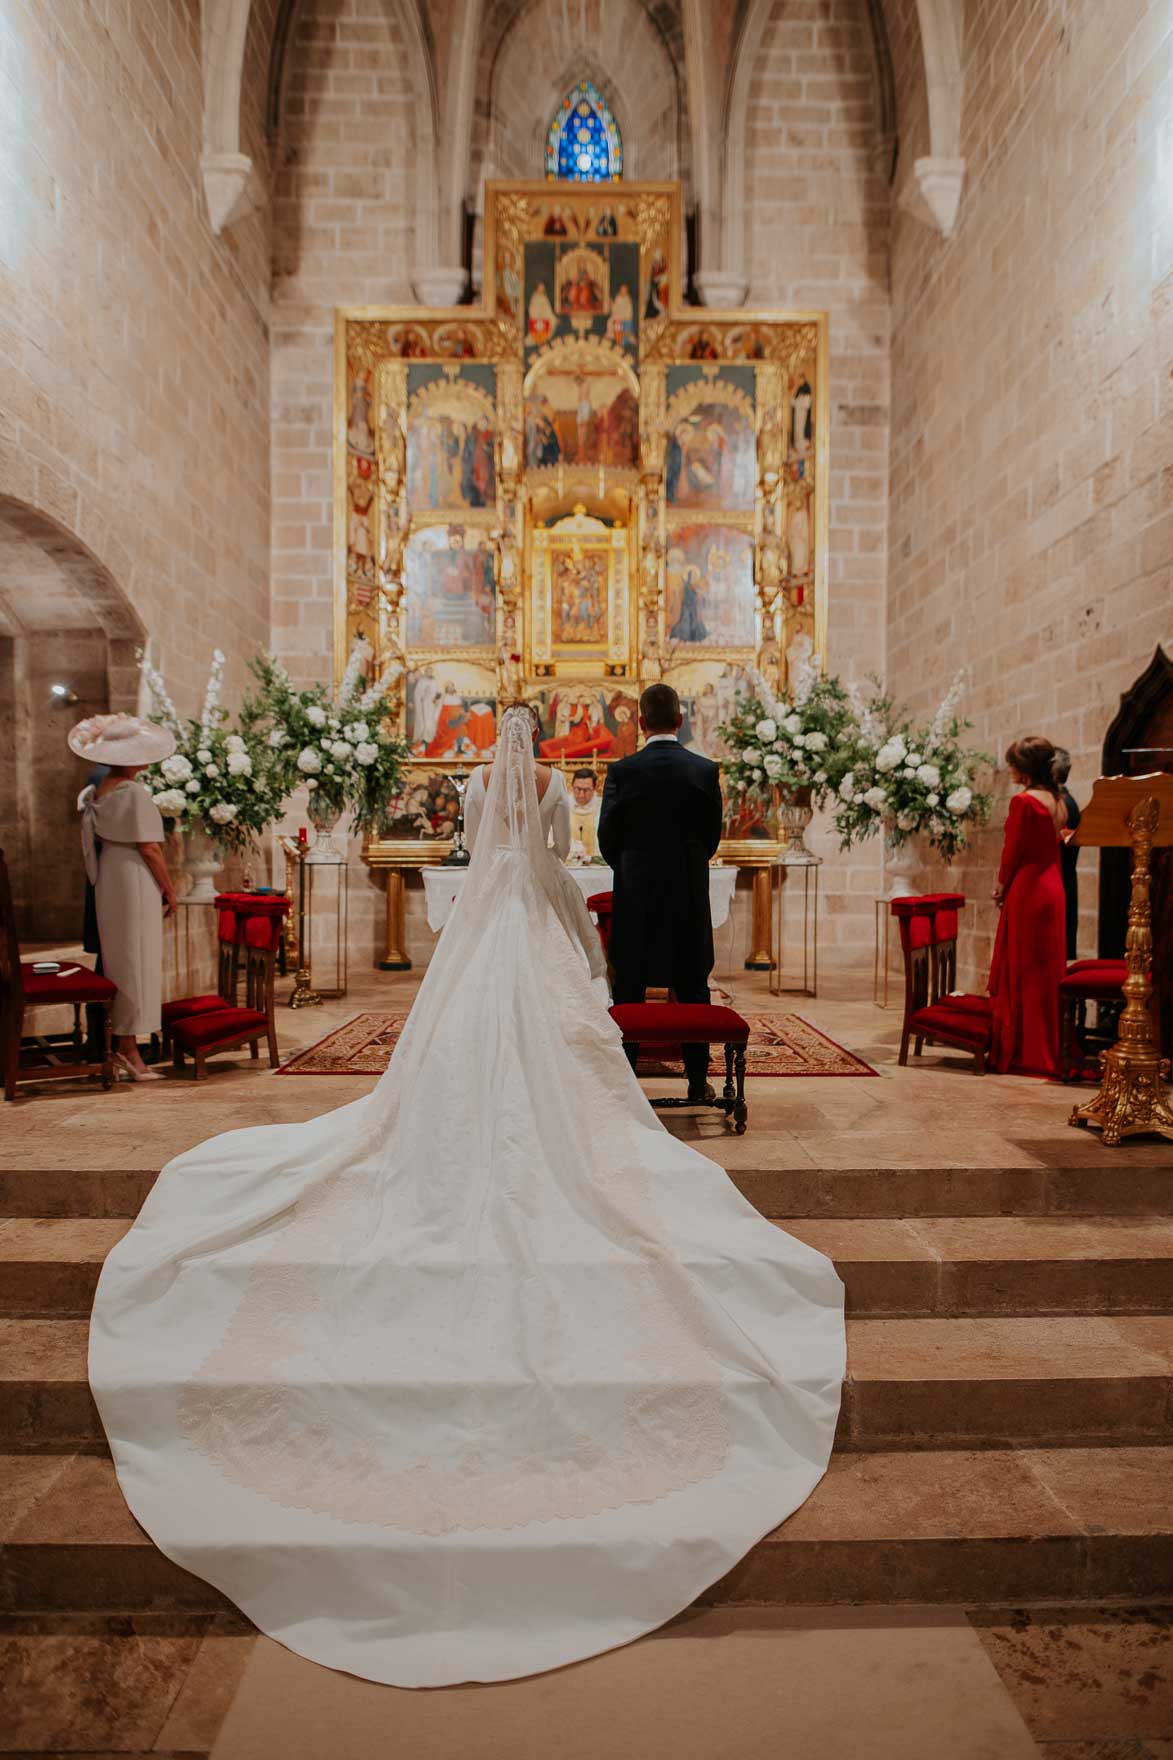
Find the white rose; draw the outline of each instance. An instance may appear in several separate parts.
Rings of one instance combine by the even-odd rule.
[[[814,780],[816,784],[824,784],[828,781],[827,772],[819,770],[815,775]]]
[[[325,765],[325,774],[332,776],[336,774],[336,767],[331,764]]]
[[[243,753],[246,749],[246,745],[244,739],[238,735],[228,735],[225,741],[227,751],[231,753]]]
[[[874,786],[866,791],[862,797],[865,803],[875,811],[879,811],[883,809],[887,801],[886,791],[882,787]]]
[[[237,807],[229,803],[220,802],[213,805],[209,810],[209,816],[216,824],[225,825],[229,823],[236,817]]]
[[[773,719],[765,718],[756,724],[755,731],[757,737],[764,743],[769,744],[775,740],[777,733],[777,726]]]
[[[801,751],[807,745],[807,736],[801,733],[793,734],[793,745],[796,750]]]
[[[783,760],[777,755],[772,753],[766,755],[763,761],[763,768],[767,776],[772,780],[776,779],[783,769]]]
[[[288,735],[283,728],[277,727],[270,732],[267,743],[270,748],[276,749],[287,743]]]
[[[369,742],[360,742],[356,747],[354,755],[356,760],[360,765],[368,766],[374,763],[380,751],[377,745]]]
[[[327,718],[325,711],[318,705],[310,705],[306,711],[306,718],[313,727],[318,728],[325,727]]]
[[[343,760],[348,759],[352,753],[352,747],[346,740],[335,740],[331,746],[331,750],[334,756]]]
[[[828,744],[827,736],[816,730],[806,736],[806,746],[809,751],[820,752],[826,749]]]
[[[938,792],[929,792],[926,797],[926,801],[929,807],[934,808],[938,806],[940,799]]]
[[[921,762],[915,772],[919,780],[931,789],[938,788],[940,781],[940,771],[936,765]]]
[[[954,813],[963,814],[967,811],[972,801],[972,792],[967,786],[961,786],[948,795],[945,804],[948,810]]]
[[[744,765],[752,765],[758,760],[758,754],[754,749],[746,747],[742,749],[738,756],[740,762]]]
[[[233,750],[228,753],[227,766],[230,775],[252,775],[252,764],[250,756],[243,750]]]
[[[344,736],[355,745],[368,741],[369,727],[366,722],[359,720],[343,728]]]
[[[163,761],[161,767],[163,774],[170,782],[184,782],[192,776],[192,766],[189,760],[181,754],[174,754]]]
[[[310,747],[306,747],[299,754],[297,760],[297,767],[303,774],[312,775],[320,771],[322,767],[322,761],[318,752]]]
[[[186,809],[187,803],[184,793],[176,789],[162,790],[153,796],[154,802],[162,814],[170,816],[176,816]]]
[[[204,749],[200,749],[196,755],[198,762],[205,765],[212,760],[212,754],[210,750]]]
[[[317,780],[313,777],[309,777],[305,785],[308,791],[316,789],[318,785]]]
[[[848,772],[842,779],[839,785],[838,792],[841,799],[850,803],[856,796],[854,772]]]
[[[340,728],[340,720],[336,717],[329,717],[329,726],[332,732],[337,733]]]
[[[752,773],[753,780],[756,782],[760,782],[763,777],[763,771],[759,768],[755,768]]]
[[[793,713],[783,720],[783,728],[792,735],[801,731],[802,727],[802,720],[800,714]]]
[[[214,763],[210,762],[205,764],[204,769],[207,776],[213,778],[218,778],[220,774],[219,767]]]
[[[915,779],[917,774],[916,767],[911,765],[907,765],[902,773],[906,778]]]
[[[908,752],[906,760],[907,764],[915,769],[922,761],[922,755],[918,752]]]
[[[194,779],[187,782],[185,786],[187,794],[194,795],[200,792],[200,783]]]

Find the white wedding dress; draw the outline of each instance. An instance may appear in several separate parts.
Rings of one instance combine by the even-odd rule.
[[[264,1631],[306,1657],[378,1681],[410,1686],[510,1679],[625,1644],[683,1609],[801,1503],[823,1474],[832,1445],[844,1365],[842,1289],[830,1261],[759,1217],[719,1167],[665,1131],[635,1082],[591,971],[598,943],[577,888],[546,845],[558,802],[538,808],[527,713],[507,713],[461,899],[440,940],[389,1068],[367,1097],[310,1122],[230,1131],[172,1160],[101,1274],[90,1335],[90,1377],[128,1505],[166,1555],[221,1589]]]

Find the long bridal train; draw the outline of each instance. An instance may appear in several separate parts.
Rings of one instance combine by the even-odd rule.
[[[368,1097],[309,1123],[231,1131],[173,1160],[102,1272],[91,1331],[90,1376],[128,1504],[163,1552],[226,1593],[262,1630],[308,1658],[382,1682],[415,1686],[504,1679],[564,1664],[627,1642],[678,1613],[804,1500],[826,1469],[845,1364],[841,1285],[829,1261],[760,1218],[715,1164],[666,1133],[640,1091],[589,972],[589,921],[569,896],[546,849],[525,714],[507,714],[462,902],[445,929],[389,1069]]]

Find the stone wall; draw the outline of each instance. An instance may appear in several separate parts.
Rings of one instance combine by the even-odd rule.
[[[1118,698],[1173,630],[1173,19],[1166,0],[1057,0],[1028,8],[1009,0],[967,7],[962,151],[968,166],[955,236],[947,242],[901,212],[893,232],[893,389],[887,638],[890,680],[914,709],[930,712],[960,665],[969,668],[973,741],[999,755],[1017,734],[1041,732],[1073,751],[1072,792],[1086,800]],[[956,873],[975,905],[963,947],[963,982],[984,982],[996,919],[990,902],[1008,786],[1002,775],[994,823]],[[903,59],[900,176],[928,146],[923,78]],[[1081,863],[1081,954],[1095,952],[1095,861]],[[894,56],[909,0],[893,9]]]
[[[181,707],[194,706],[216,641],[229,653],[233,686],[247,654],[268,639],[268,222],[263,209],[219,240],[209,226],[200,179],[202,95],[199,7],[166,0],[121,0],[99,7],[63,0],[5,6],[0,21],[0,164],[4,171],[0,224],[0,492],[48,515],[78,538],[118,582],[150,636]],[[246,119],[245,148],[258,152],[255,103]]]
[[[878,163],[872,63],[863,8],[854,0],[777,0],[764,35],[748,101],[745,195],[750,286],[746,306],[828,311],[830,339],[831,519],[827,666],[848,678],[883,670],[889,396],[888,187]],[[823,881],[825,939],[830,948],[870,948],[880,869],[876,845],[839,856],[828,824],[818,824],[810,842],[826,859]]]

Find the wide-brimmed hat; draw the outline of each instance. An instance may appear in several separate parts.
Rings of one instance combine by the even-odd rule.
[[[166,758],[175,751],[176,739],[172,731],[163,725],[123,713],[90,716],[76,725],[67,736],[70,750],[87,761],[116,767],[149,765]]]

